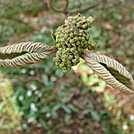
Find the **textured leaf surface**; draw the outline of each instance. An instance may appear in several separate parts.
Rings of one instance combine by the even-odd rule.
[[[108,84],[112,87],[121,91],[128,93],[134,94],[134,81],[132,77],[128,71],[117,61],[110,58],[108,56],[96,54],[95,53],[91,53],[88,51],[84,51],[86,52],[82,55],[81,56],[86,62],[89,67],[101,78]]]
[[[24,43],[21,43],[10,45],[3,47],[0,48],[0,65],[7,66],[22,66],[36,63],[37,62],[46,58],[53,53],[56,52],[56,48],[54,47],[48,46],[41,43],[26,42],[22,42]]]

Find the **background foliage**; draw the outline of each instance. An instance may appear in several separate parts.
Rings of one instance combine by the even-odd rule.
[[[85,65],[83,60],[67,74],[63,74],[61,70],[56,68],[52,61],[52,56],[47,59],[37,64],[21,67],[0,67],[0,133],[23,133],[40,134],[44,133],[53,134],[57,133],[72,134],[81,134],[85,133],[92,134],[134,134],[134,106],[133,95],[123,94],[110,88],[101,80]],[[105,54],[115,58],[127,68],[134,77],[134,37],[134,27],[133,23],[134,19],[133,8],[134,3],[133,0],[115,0],[117,1],[107,0],[106,2],[93,9],[91,9],[81,14],[87,16],[92,15],[95,19],[95,24],[91,31],[93,40],[97,43],[97,52]],[[51,11],[47,8],[43,0],[28,0],[30,1],[22,0],[18,1],[14,0],[0,0],[0,25],[0,46],[4,46],[6,44],[10,44],[25,41],[41,42],[48,45],[55,45],[50,35],[50,30],[56,31],[54,30],[63,23],[66,16],[64,14]],[[94,1],[70,0],[69,8],[71,9],[84,7],[88,4],[92,4]],[[57,7],[63,5],[62,1],[59,1],[59,4],[54,3]]]

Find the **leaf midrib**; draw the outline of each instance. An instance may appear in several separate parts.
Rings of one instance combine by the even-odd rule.
[[[21,56],[28,53],[29,52],[23,52],[19,53],[13,53],[7,54],[9,53],[4,54],[0,53],[0,59],[4,60],[7,59],[13,59],[19,56]]]
[[[131,84],[130,80],[121,74],[116,70],[111,67],[109,67],[105,64],[103,63],[99,63],[106,68],[112,76],[114,76],[117,81],[118,81],[130,89],[132,88],[132,84]]]

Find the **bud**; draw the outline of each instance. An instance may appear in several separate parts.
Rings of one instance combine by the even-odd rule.
[[[68,55],[64,54],[63,57],[65,59],[69,58],[68,57]]]
[[[57,60],[56,56],[55,58],[54,56],[53,61],[56,62]]]
[[[62,63],[58,66],[61,68],[65,67],[64,66],[64,64]]]
[[[86,36],[86,40],[89,40],[90,39],[90,35],[88,33]]]
[[[70,43],[74,43],[76,41],[74,39],[70,39]]]
[[[90,41],[90,36],[88,33],[89,27],[90,29],[94,21],[95,20],[91,17],[85,18],[87,17],[81,17],[79,13],[78,15],[69,17],[65,20],[65,24],[57,28],[55,35],[56,41],[56,47],[58,50],[54,59],[55,64],[61,68],[62,68],[63,72],[66,72],[70,70],[71,68],[71,66],[77,65],[80,61],[79,59],[80,55],[84,50],[85,49],[95,49],[95,45],[94,43]]]
[[[70,52],[70,48],[67,48],[66,51],[69,52]]]
[[[70,33],[70,37],[73,38],[74,37],[73,33]]]
[[[83,37],[81,37],[83,42],[84,40],[85,42],[85,38]]]
[[[60,48],[57,50],[62,51],[62,48]],[[61,44],[59,45],[62,47]]]
[[[81,54],[83,50],[82,49],[78,49],[79,54]]]
[[[72,49],[70,50],[72,53],[76,51],[76,47],[72,47],[74,48],[70,48]]]
[[[78,22],[77,27],[81,27],[81,24],[79,23]]]
[[[86,25],[85,23],[82,27],[84,28],[82,29],[87,29],[88,27],[87,23]]]
[[[72,61],[75,65],[76,64],[78,63],[77,59],[73,59]]]
[[[65,64],[66,60],[64,57],[62,60]]]
[[[57,49],[61,47],[61,45],[60,44],[56,44],[56,47]]]
[[[61,51],[57,51],[56,55],[57,54],[59,56],[63,55],[62,54],[62,52]]]
[[[80,41],[77,41],[76,44],[79,45],[80,45]],[[81,39],[82,41],[82,38]]]
[[[90,28],[93,24],[94,20],[94,18],[92,18],[91,16],[86,19],[90,26],[89,26]]]
[[[73,55],[69,55],[68,59],[71,60],[73,59]]]
[[[67,61],[67,64],[70,65],[71,65],[71,61]]]
[[[96,47],[96,43],[95,42],[91,42],[90,45],[91,48],[88,50],[94,50]]]
[[[64,36],[64,39],[67,39],[68,37],[68,35],[66,33]]]
[[[66,69],[62,71],[65,73],[67,73],[69,71]]]
[[[76,37],[74,37],[75,42],[79,41],[78,40],[78,38]]]

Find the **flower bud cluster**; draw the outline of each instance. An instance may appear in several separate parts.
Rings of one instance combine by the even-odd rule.
[[[94,19],[91,17],[85,18],[87,17],[81,17],[79,13],[78,15],[69,17],[65,20],[65,24],[57,28],[55,35],[56,39],[56,46],[57,50],[56,57],[53,59],[57,67],[62,68],[63,72],[68,72],[71,68],[72,66],[77,65],[80,61],[80,55],[86,48],[91,49],[89,50],[95,49],[95,44],[91,41],[90,40],[90,36],[88,33],[88,31],[92,26]]]

